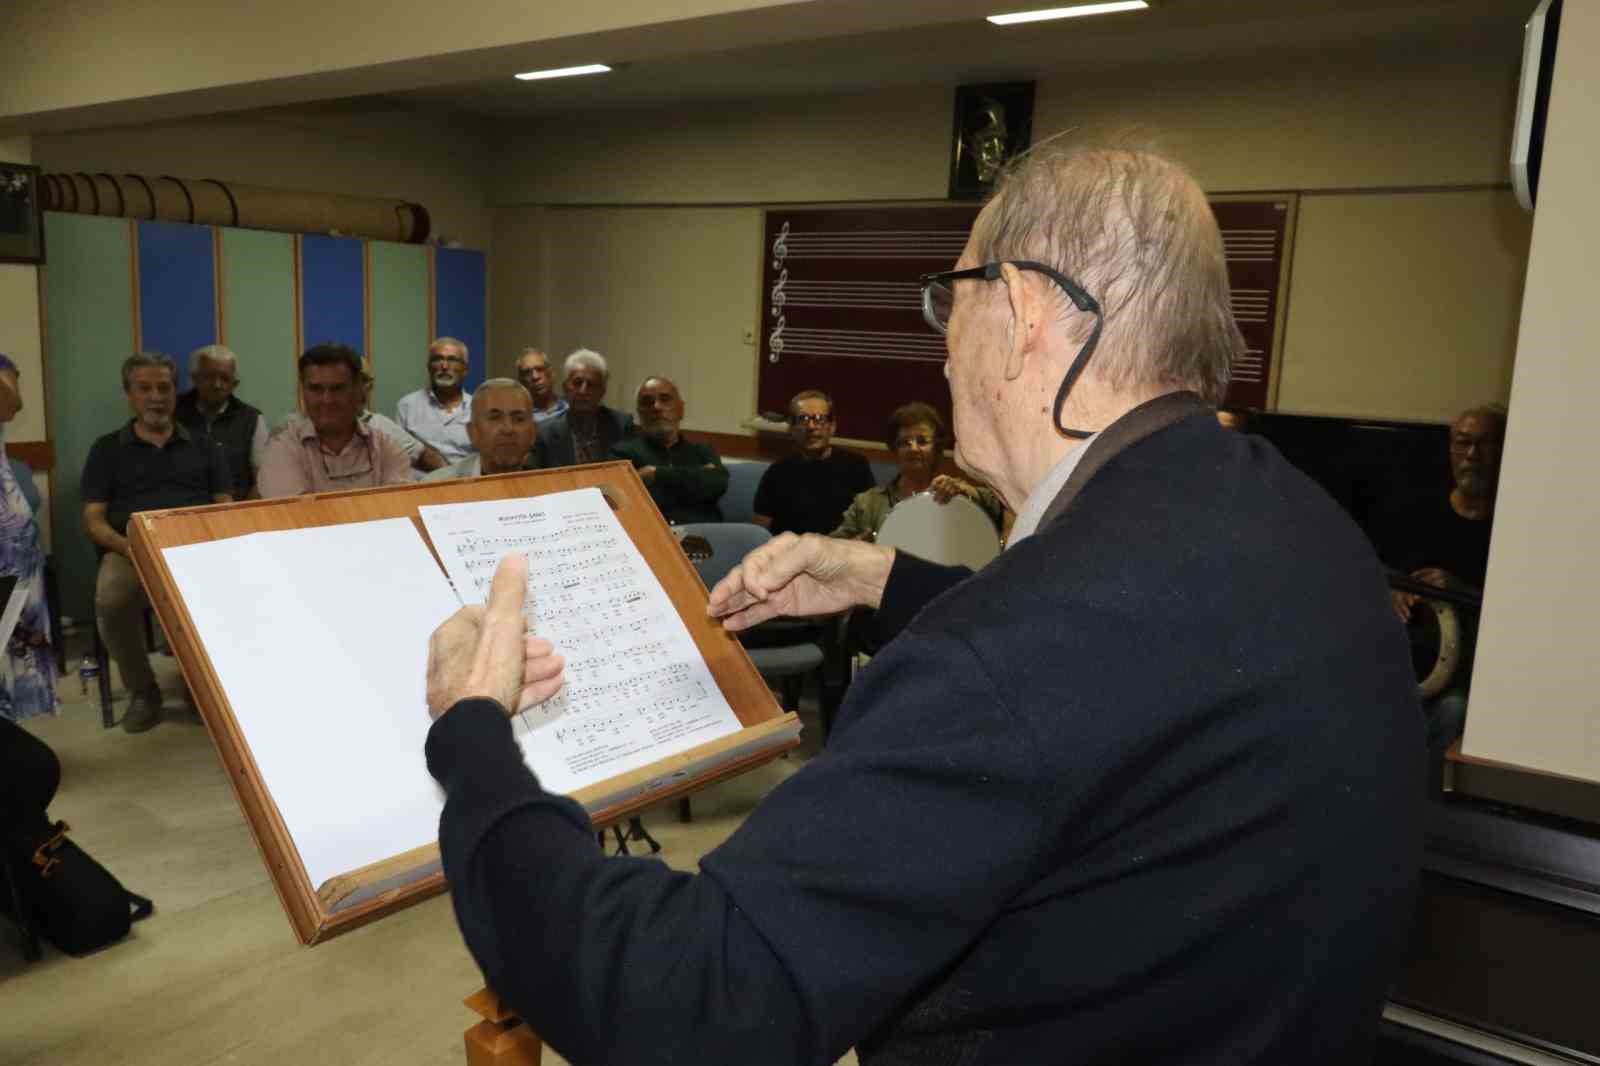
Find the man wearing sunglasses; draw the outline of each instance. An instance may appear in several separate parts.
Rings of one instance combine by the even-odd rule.
[[[826,752],[789,777],[693,875],[600,855],[581,807],[545,793],[521,762],[504,709],[549,696],[561,663],[543,642],[524,639],[519,563],[506,563],[486,612],[459,614],[434,635],[428,764],[448,794],[439,839],[460,925],[490,984],[563,1054],[578,1061],[830,1063],[854,1045],[862,1063],[1349,1063],[1365,1061],[1405,936],[1419,860],[1423,736],[1410,665],[1371,546],[1332,500],[1259,438],[1224,431],[1213,414],[1243,342],[1232,320],[1222,239],[1203,192],[1176,164],[1144,151],[1069,149],[1045,143],[1003,176],[953,271],[923,279],[930,324],[946,334],[959,463],[1002,494],[1019,516],[1006,552],[978,573],[936,566],[867,542],[784,534],[750,555],[711,592],[709,610],[736,631],[770,618],[874,607],[889,640],[848,692]]]

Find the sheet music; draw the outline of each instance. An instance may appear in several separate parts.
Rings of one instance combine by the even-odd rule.
[[[464,603],[484,602],[499,559],[511,551],[522,551],[529,560],[527,617],[534,632],[552,641],[566,659],[566,685],[555,698],[516,717],[515,730],[528,762],[547,790],[565,793],[686,750],[742,728],[669,598],[598,489],[590,488],[532,498],[418,507],[419,514]]]
[[[427,647],[431,632],[460,606],[411,520],[400,518],[303,529],[265,532],[163,550],[167,563],[261,773],[315,888],[334,876],[435,841],[442,796],[426,769],[423,748],[430,722],[425,695]]]

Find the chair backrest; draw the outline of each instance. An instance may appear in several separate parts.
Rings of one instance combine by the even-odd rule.
[[[724,522],[720,523],[691,523],[675,527],[674,531],[683,541],[692,536],[702,538],[711,548],[710,558],[696,558],[695,552],[689,554],[708,591],[751,551],[768,541],[771,535],[765,528],[749,523]]]
[[[726,459],[724,464],[729,473],[729,486],[719,502],[724,521],[732,523],[750,523],[753,513],[753,505],[759,483],[770,464],[764,460]]]
[[[893,547],[924,559],[945,565],[963,565],[973,570],[981,569],[999,553],[999,538],[992,519],[979,507],[966,498],[958,496],[943,504],[937,503],[931,494],[920,493],[901,502],[892,509],[876,536],[876,543]]]

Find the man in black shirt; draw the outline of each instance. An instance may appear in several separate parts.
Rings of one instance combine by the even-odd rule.
[[[793,397],[789,407],[789,425],[800,451],[770,466],[760,481],[753,505],[753,522],[769,528],[774,536],[785,532],[827,534],[833,530],[856,495],[875,485],[870,467],[862,455],[832,447],[831,438],[836,426],[831,398],[819,390],[806,390]]]
[[[221,447],[207,437],[195,435],[175,421],[174,363],[168,356],[139,353],[126,359],[122,368],[123,385],[133,417],[126,425],[95,440],[82,473],[83,526],[86,534],[102,552],[96,583],[95,604],[97,627],[131,697],[122,725],[128,733],[144,732],[159,721],[162,697],[145,652],[141,613],[147,599],[130,560],[126,526],[135,512],[232,500],[232,482]]]
[[[1506,411],[1495,404],[1463,412],[1452,426],[1449,446],[1453,487],[1448,495],[1419,501],[1409,510],[1408,546],[1389,558],[1416,579],[1442,589],[1481,593],[1484,585],[1501,454],[1506,424]],[[1478,618],[1469,611],[1461,615],[1463,653],[1450,686],[1427,704],[1429,753],[1437,759],[1463,731]],[[1391,600],[1398,618],[1409,623],[1419,596],[1391,589]]]
[[[265,420],[260,411],[233,395],[239,384],[238,358],[233,351],[223,345],[209,345],[192,352],[189,358],[190,378],[194,387],[177,397],[176,420],[194,435],[212,438],[222,449],[232,480],[232,494],[235,499],[245,499],[254,487],[262,453],[269,436]]]

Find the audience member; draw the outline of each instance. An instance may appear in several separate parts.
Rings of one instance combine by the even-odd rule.
[[[667,378],[655,376],[645,379],[637,392],[638,435],[613,447],[612,456],[631,460],[661,512],[670,523],[719,522],[722,516],[717,502],[728,489],[729,475],[713,447],[685,440],[679,431],[686,407],[677,386]]]
[[[472,453],[467,431],[471,413],[472,395],[463,389],[468,367],[468,349],[464,343],[451,337],[439,337],[429,345],[427,361],[428,386],[403,396],[397,404],[397,420],[402,428],[439,453],[447,463],[459,461]]]
[[[903,500],[922,492],[931,492],[938,502],[944,503],[957,496],[964,496],[980,506],[999,526],[1004,518],[1005,504],[993,491],[954,476],[935,474],[943,453],[944,423],[937,411],[926,403],[914,402],[899,407],[891,414],[886,439],[900,465],[899,473],[885,485],[871,487],[855,496],[831,537],[873,540],[893,507]]]
[[[412,478],[411,463],[401,445],[383,433],[375,431],[359,419],[364,393],[360,356],[344,345],[324,344],[309,349],[299,360],[300,386],[306,417],[292,422],[270,440],[263,457],[257,486],[264,499],[409,482]]]
[[[88,537],[101,551],[95,594],[96,626],[131,698],[122,726],[129,734],[148,730],[160,720],[162,696],[145,650],[142,611],[148,601],[130,559],[126,528],[133,512],[230,501],[233,482],[222,449],[210,439],[196,437],[175,420],[175,366],[166,355],[137,353],[122,363],[122,382],[132,415],[128,424],[95,440],[82,473],[83,526]]]
[[[23,407],[17,366],[7,357],[0,354],[0,575],[14,576],[26,599],[6,650],[8,667],[0,671],[0,720],[14,721],[55,712],[55,667],[49,644],[50,628],[45,586],[45,558],[40,546],[35,502],[29,499],[30,484],[25,486],[5,453],[5,427]]]
[[[544,422],[568,411],[568,402],[556,393],[553,378],[546,353],[538,348],[526,348],[516,363],[517,379],[528,391],[533,401],[534,418],[538,422]]]
[[[425,476],[424,480],[431,481],[465,478],[516,471],[538,469],[541,465],[538,453],[536,428],[530,394],[519,382],[505,378],[495,378],[484,382],[474,395],[472,417],[468,430],[475,454]]]
[[[357,417],[359,422],[371,430],[387,437],[402,449],[413,469],[425,473],[440,469],[448,465],[439,453],[403,429],[392,419],[372,409],[372,391],[376,381],[367,366],[367,361],[363,359],[362,388],[363,406]],[[294,432],[307,423],[306,416],[298,411],[292,411],[283,417],[272,431],[271,437],[286,432]]]
[[[195,350],[189,357],[189,371],[192,388],[178,396],[175,419],[193,434],[211,439],[222,448],[232,479],[232,496],[243,500],[251,494],[269,434],[266,422],[260,410],[238,399],[234,394],[240,382],[237,355],[223,345],[208,345]]]
[[[1453,423],[1448,445],[1453,485],[1449,494],[1408,501],[1402,506],[1411,535],[1411,547],[1390,559],[1417,580],[1442,589],[1482,594],[1507,416],[1505,409],[1495,404],[1464,411]],[[1454,676],[1459,679],[1427,705],[1429,751],[1437,758],[1463,731],[1478,618],[1463,611],[1463,646],[1466,653]],[[1391,602],[1401,621],[1409,621],[1419,596],[1391,589]]]
[[[539,429],[549,464],[556,467],[601,462],[607,459],[613,446],[621,443],[634,432],[633,415],[603,405],[609,374],[606,360],[598,352],[580,348],[566,358],[563,370],[563,387],[569,410],[543,421]]]
[[[821,391],[809,390],[797,394],[789,404],[789,426],[800,451],[771,465],[763,475],[755,494],[753,521],[770,529],[773,535],[784,533],[828,533],[838,527],[847,508],[858,494],[874,487],[871,467],[862,455],[832,446],[832,436],[836,426],[831,397]]]

